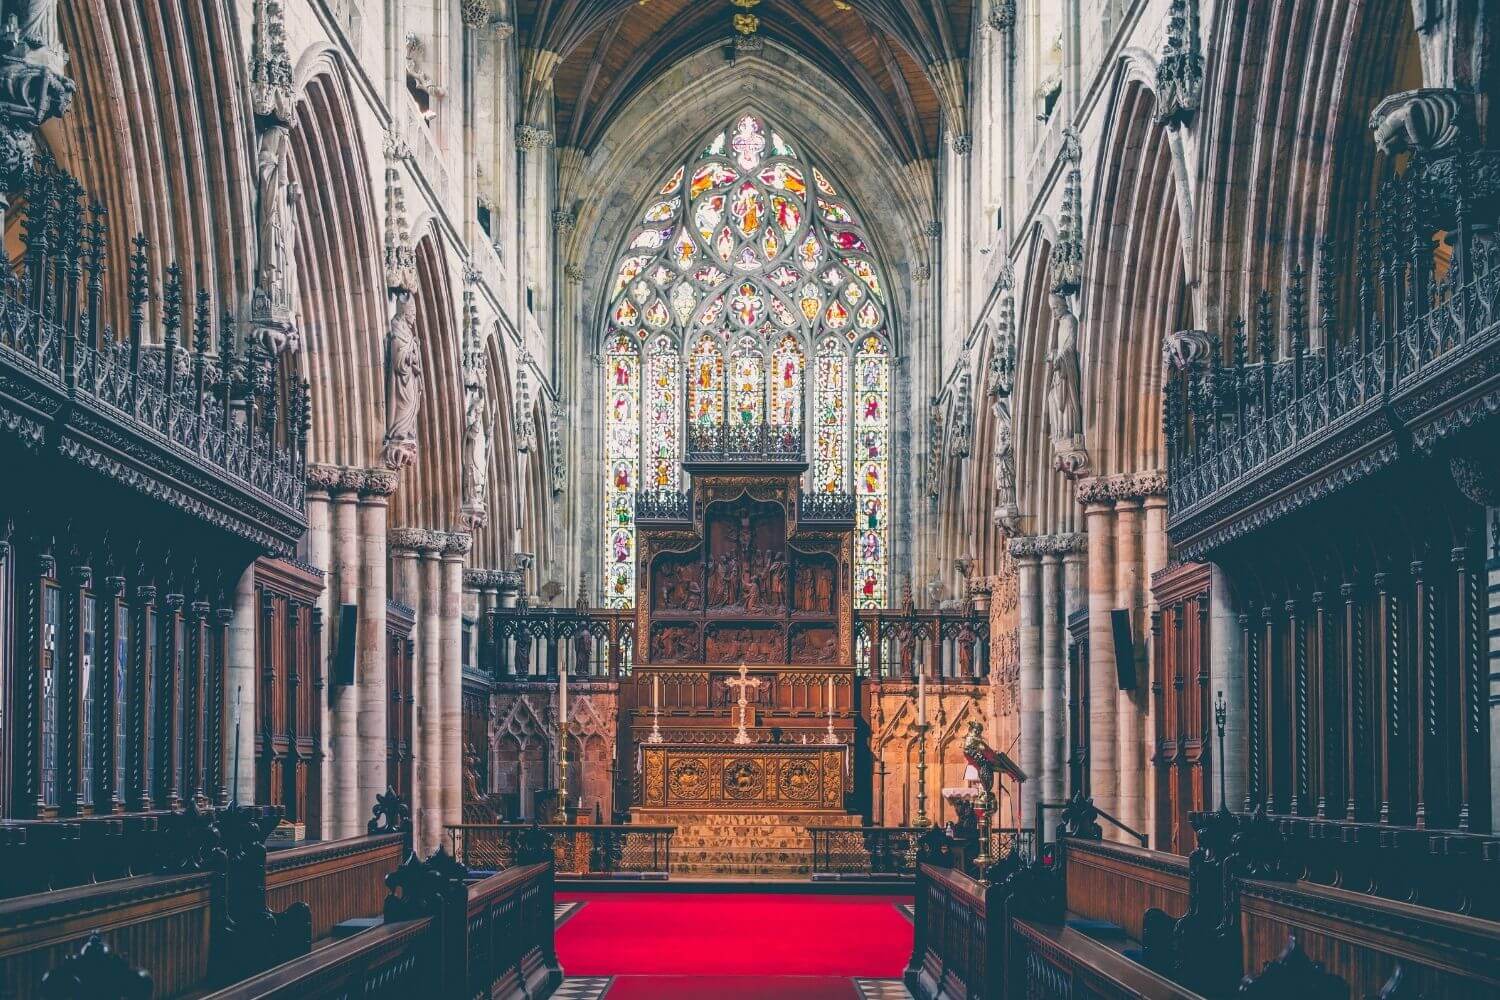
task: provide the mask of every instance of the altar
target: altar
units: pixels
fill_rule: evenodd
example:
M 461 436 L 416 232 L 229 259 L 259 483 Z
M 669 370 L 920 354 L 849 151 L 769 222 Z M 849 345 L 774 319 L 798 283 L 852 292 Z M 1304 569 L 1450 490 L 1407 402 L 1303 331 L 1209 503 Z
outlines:
M 642 808 L 659 809 L 844 812 L 848 747 L 842 746 L 779 744 L 740 746 L 711 746 L 699 744 L 659 744 L 642 746 Z
M 807 825 L 859 825 L 853 811 L 859 688 L 854 669 L 852 592 L 854 507 L 802 495 L 803 462 L 732 463 L 685 463 L 692 489 L 679 499 L 655 497 L 639 505 L 635 651 L 630 683 L 621 685 L 622 755 L 633 762 L 632 815 L 642 822 L 675 825 L 674 871 L 703 875 L 805 873 L 812 851 Z

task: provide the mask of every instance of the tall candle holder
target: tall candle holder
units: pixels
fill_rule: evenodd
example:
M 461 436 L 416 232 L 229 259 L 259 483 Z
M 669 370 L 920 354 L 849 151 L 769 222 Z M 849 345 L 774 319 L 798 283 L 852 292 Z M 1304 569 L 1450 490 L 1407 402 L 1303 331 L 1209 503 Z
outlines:
M 827 730 L 822 740 L 823 745 L 838 745 L 840 741 L 835 733 L 834 724 L 834 678 L 830 675 L 827 685 Z
M 663 736 L 659 723 L 660 710 L 659 699 L 659 690 L 660 674 L 653 674 L 652 678 L 653 686 L 652 725 L 651 731 L 644 742 L 655 744 L 663 743 Z
M 918 737 L 918 762 L 917 815 L 911 825 L 919 832 L 911 838 L 906 855 L 907 866 L 914 874 L 917 867 L 920 841 L 932 824 L 926 812 L 926 734 L 930 727 L 924 720 L 913 727 Z

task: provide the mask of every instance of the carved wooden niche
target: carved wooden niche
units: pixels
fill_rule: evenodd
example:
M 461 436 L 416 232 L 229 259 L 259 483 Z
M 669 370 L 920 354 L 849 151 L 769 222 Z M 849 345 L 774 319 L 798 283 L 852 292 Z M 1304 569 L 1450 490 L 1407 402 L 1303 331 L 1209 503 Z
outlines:
M 651 626 L 650 661 L 657 663 L 692 663 L 701 661 L 698 625 L 691 623 L 656 622 Z
M 834 615 L 837 605 L 837 568 L 835 559 L 831 554 L 794 552 L 792 561 L 793 571 L 793 611 L 798 614 Z
M 790 662 L 795 664 L 814 663 L 833 663 L 838 657 L 838 634 L 836 626 L 829 624 L 808 623 L 794 626 L 791 634 L 790 655 Z
M 715 623 L 705 628 L 705 657 L 709 663 L 769 663 L 786 662 L 784 632 L 779 625 L 772 623 L 740 624 Z
M 711 504 L 705 519 L 705 533 L 707 537 L 706 604 L 709 613 L 735 613 L 746 616 L 778 617 L 785 614 L 787 606 L 787 552 L 784 511 L 779 505 L 742 499 L 732 504 Z

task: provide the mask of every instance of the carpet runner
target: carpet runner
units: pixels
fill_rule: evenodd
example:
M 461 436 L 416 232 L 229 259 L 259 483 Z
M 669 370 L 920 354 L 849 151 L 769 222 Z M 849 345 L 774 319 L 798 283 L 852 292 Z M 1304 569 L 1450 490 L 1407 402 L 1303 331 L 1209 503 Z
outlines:
M 900 906 L 908 897 L 807 895 L 756 893 L 558 893 L 558 904 L 582 903 L 557 930 L 557 948 L 569 1000 L 791 1000 L 893 1000 L 907 996 L 899 981 L 912 948 L 912 924 Z

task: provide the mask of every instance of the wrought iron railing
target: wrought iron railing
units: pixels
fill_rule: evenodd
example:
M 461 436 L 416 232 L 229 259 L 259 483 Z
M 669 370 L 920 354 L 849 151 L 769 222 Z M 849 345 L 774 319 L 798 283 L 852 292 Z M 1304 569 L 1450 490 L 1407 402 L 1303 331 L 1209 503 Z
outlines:
M 689 425 L 685 462 L 714 463 L 721 462 L 796 463 L 806 460 L 801 427 L 784 427 L 761 422 L 747 424 L 730 422 L 717 424 L 695 423 Z
M 1401 420 L 1393 405 L 1492 351 L 1500 339 L 1500 243 L 1476 233 L 1466 205 L 1467 168 L 1461 156 L 1449 172 L 1426 172 L 1418 165 L 1383 186 L 1377 206 L 1361 213 L 1352 262 L 1331 242 L 1320 247 L 1311 289 L 1316 292 L 1318 316 L 1309 316 L 1309 276 L 1294 268 L 1279 303 L 1262 291 L 1253 320 L 1237 320 L 1226 351 L 1218 339 L 1206 334 L 1178 335 L 1164 401 L 1168 452 L 1169 505 L 1174 524 L 1193 516 L 1320 444 L 1342 453 L 1378 438 L 1380 433 L 1352 435 L 1348 450 L 1338 444 L 1340 434 L 1365 422 Z M 1319 328 L 1319 350 L 1310 347 L 1312 326 Z M 1353 276 L 1352 291 L 1341 288 L 1342 274 Z
M 636 498 L 636 517 L 638 521 L 691 521 L 691 495 L 686 492 L 665 490 L 637 493 Z
M 811 876 L 814 881 L 851 881 L 915 878 L 918 840 L 932 828 L 904 827 L 807 827 L 813 845 Z M 990 858 L 994 861 L 1007 860 L 1013 853 L 1028 862 L 1036 857 L 1036 831 L 1029 828 L 998 828 L 991 831 Z M 956 842 L 964 847 L 963 863 L 970 867 L 978 853 L 977 833 L 972 832 L 966 841 L 961 835 Z
M 799 500 L 798 513 L 802 521 L 833 522 L 852 521 L 855 515 L 855 499 L 853 495 L 845 493 L 815 493 L 802 493 Z
M 43 160 L 31 174 L 25 190 L 23 254 L 0 274 L 0 362 L 57 399 L 65 397 L 81 410 L 71 419 L 93 435 L 98 419 L 117 425 L 167 456 L 200 467 L 207 473 L 298 514 L 305 508 L 305 461 L 310 391 L 300 378 L 284 379 L 276 356 L 254 344 L 242 353 L 236 346 L 232 318 L 214 322 L 208 292 L 200 288 L 193 303 L 185 300 L 181 268 L 169 264 L 159 295 L 150 288 L 150 243 L 137 236 L 128 270 L 129 329 L 124 337 L 103 322 L 106 228 L 104 207 L 85 203 L 82 186 L 49 161 Z M 148 345 L 147 304 L 160 300 L 159 343 Z
M 539 848 L 544 851 L 549 840 L 557 878 L 665 880 L 671 875 L 671 842 L 676 826 L 580 824 L 537 824 L 513 823 L 447 825 L 451 854 L 472 871 L 498 871 L 535 861 L 533 855 Z
M 850 880 L 915 877 L 916 842 L 925 831 L 917 827 L 807 827 L 812 843 L 811 876 L 813 880 Z

